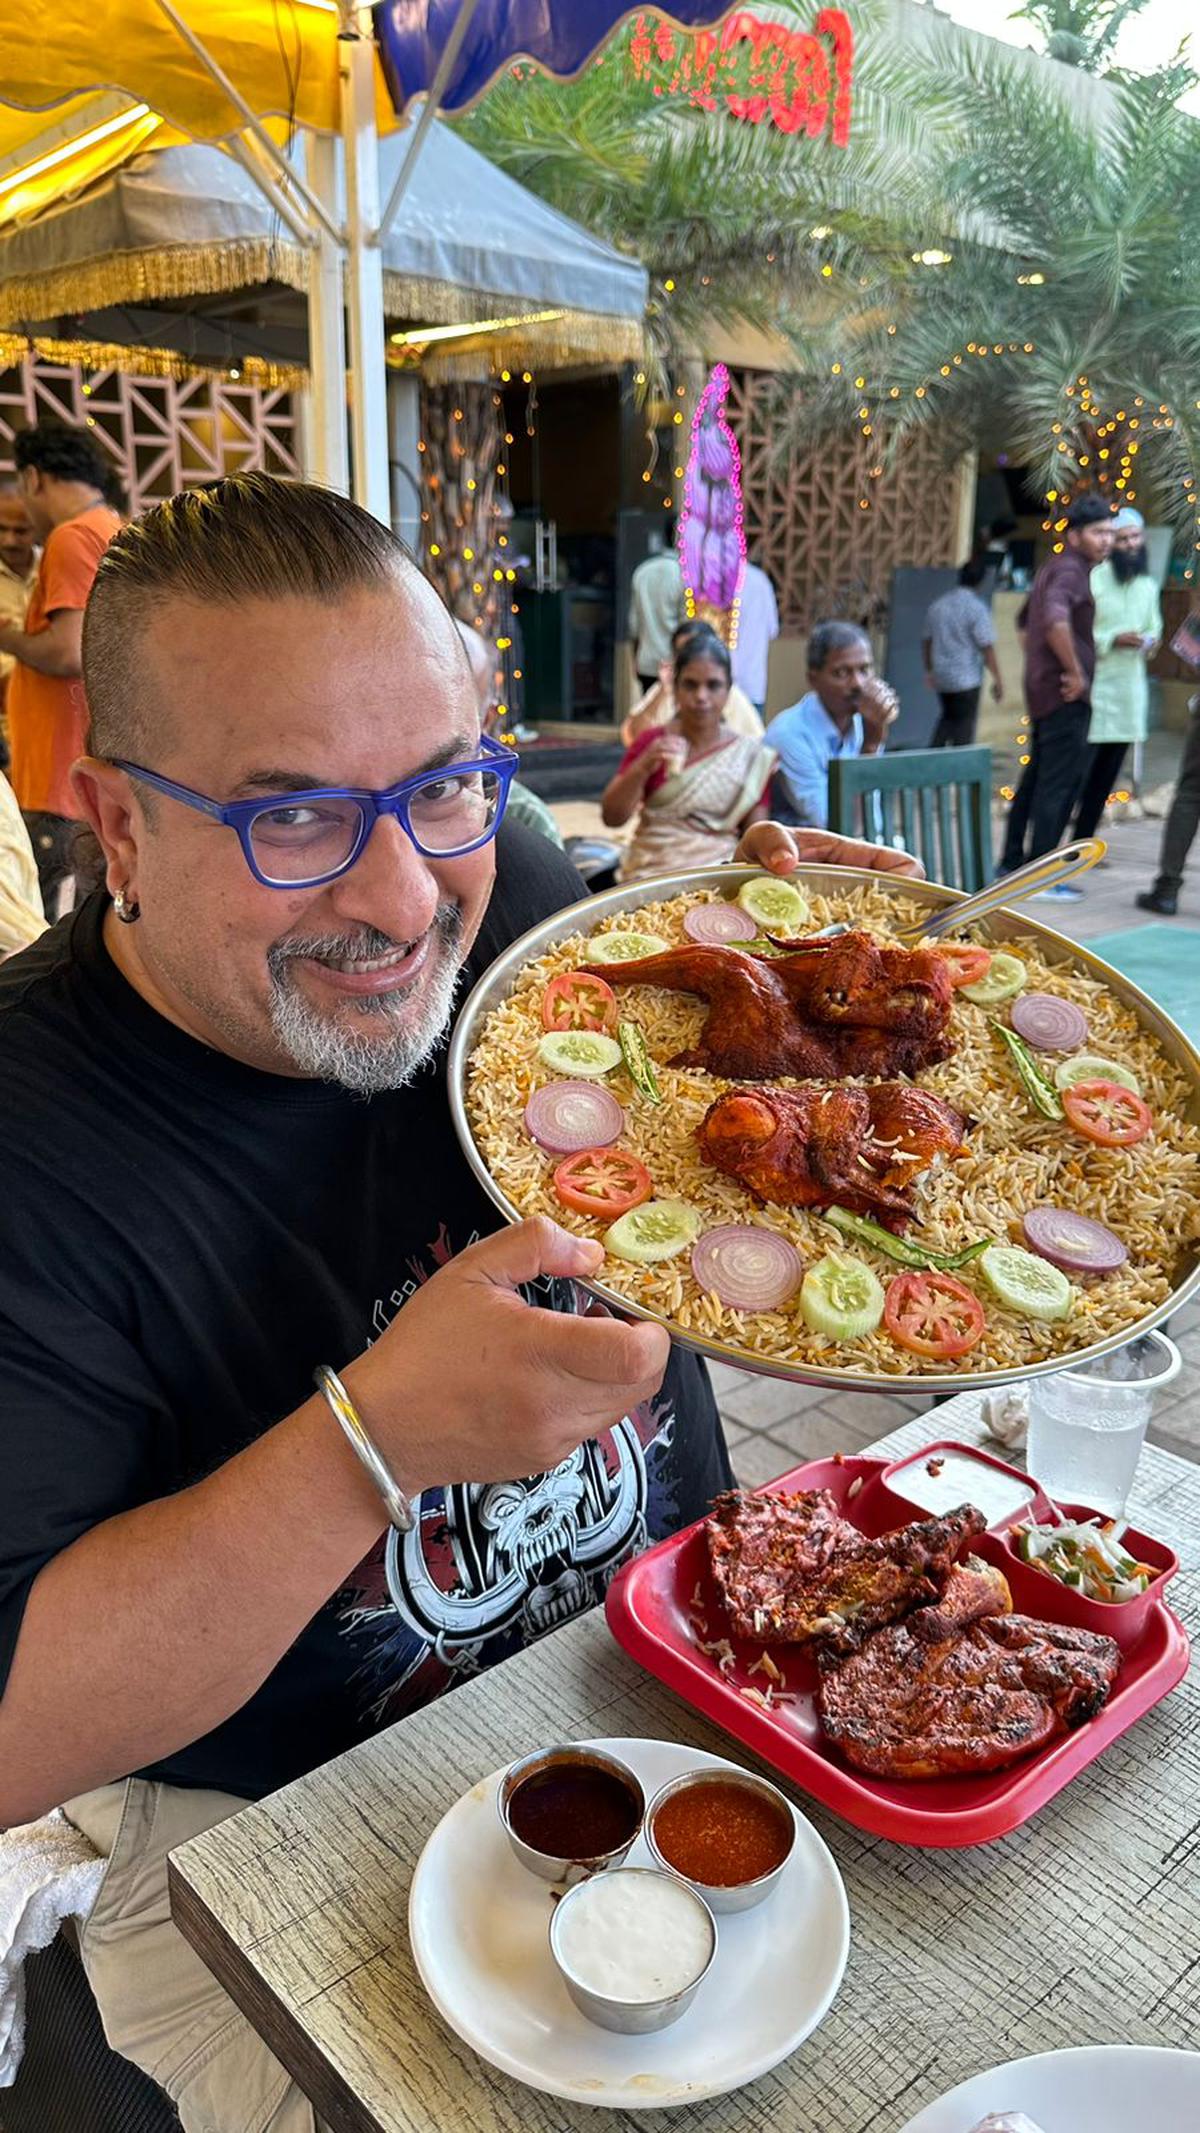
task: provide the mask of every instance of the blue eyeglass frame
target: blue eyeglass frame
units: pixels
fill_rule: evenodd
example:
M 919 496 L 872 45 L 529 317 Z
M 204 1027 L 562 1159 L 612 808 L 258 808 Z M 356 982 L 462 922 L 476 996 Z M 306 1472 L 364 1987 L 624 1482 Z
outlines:
M 112 765 L 169 797 L 206 814 L 237 833 L 245 861 L 253 877 L 266 888 L 284 890 L 319 886 L 341 877 L 357 862 L 378 820 L 385 815 L 396 819 L 415 849 L 425 858 L 442 859 L 464 856 L 492 841 L 498 831 L 519 762 L 517 751 L 482 734 L 478 756 L 424 772 L 384 790 L 341 787 L 305 788 L 264 798 L 223 803 L 125 759 L 111 758 Z M 335 869 L 313 876 L 274 880 L 263 873 L 252 851 L 253 822 L 262 814 L 312 801 L 331 799 L 355 801 L 361 808 L 361 831 L 347 859 Z M 449 849 L 427 847 L 413 829 L 408 804 L 416 792 L 447 777 L 480 772 L 495 774 L 501 781 L 495 814 L 484 834 L 467 844 Z

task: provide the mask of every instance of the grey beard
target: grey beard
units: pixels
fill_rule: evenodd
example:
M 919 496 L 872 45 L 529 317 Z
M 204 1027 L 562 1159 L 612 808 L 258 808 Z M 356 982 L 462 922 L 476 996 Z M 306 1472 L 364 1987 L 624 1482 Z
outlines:
M 321 1015 L 302 996 L 293 982 L 292 964 L 300 956 L 367 961 L 385 954 L 400 944 L 376 930 L 339 939 L 327 936 L 275 946 L 267 955 L 271 990 L 270 1016 L 275 1039 L 292 1066 L 306 1078 L 331 1081 L 364 1096 L 405 1087 L 437 1049 L 449 1023 L 462 968 L 455 955 L 464 928 L 460 907 L 449 903 L 438 909 L 433 926 L 438 967 L 420 981 L 420 1006 L 411 1006 L 411 988 L 359 999 L 352 1004 L 363 1026 L 361 1034 Z

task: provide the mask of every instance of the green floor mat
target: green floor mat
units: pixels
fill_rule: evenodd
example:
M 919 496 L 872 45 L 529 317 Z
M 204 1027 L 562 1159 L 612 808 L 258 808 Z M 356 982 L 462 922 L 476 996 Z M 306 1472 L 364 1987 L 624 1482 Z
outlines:
M 1149 924 L 1088 939 L 1083 945 L 1122 972 L 1159 1004 L 1196 1044 L 1200 1044 L 1200 930 L 1175 925 Z

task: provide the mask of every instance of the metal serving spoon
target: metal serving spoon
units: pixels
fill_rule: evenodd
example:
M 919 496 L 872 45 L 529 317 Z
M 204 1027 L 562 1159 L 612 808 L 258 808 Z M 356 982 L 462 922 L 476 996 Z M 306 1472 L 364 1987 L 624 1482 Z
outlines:
M 913 943 L 957 932 L 995 910 L 1025 900 L 1056 883 L 1092 869 L 1108 849 L 1104 840 L 1094 838 L 1079 841 L 1036 859 L 978 891 L 917 922 L 897 929 L 896 941 Z M 833 924 L 814 937 L 833 937 L 850 929 L 845 924 Z

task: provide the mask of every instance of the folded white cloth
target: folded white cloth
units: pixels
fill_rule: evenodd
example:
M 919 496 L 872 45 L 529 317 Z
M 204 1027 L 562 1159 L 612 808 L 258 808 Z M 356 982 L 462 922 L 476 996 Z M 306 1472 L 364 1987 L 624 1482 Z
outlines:
M 107 1862 L 58 1809 L 44 1818 L 0 1833 L 0 2091 L 14 2083 L 24 2047 L 24 1995 L 23 1966 L 26 1956 L 50 1945 L 65 1918 L 87 1919 L 95 1902 Z

